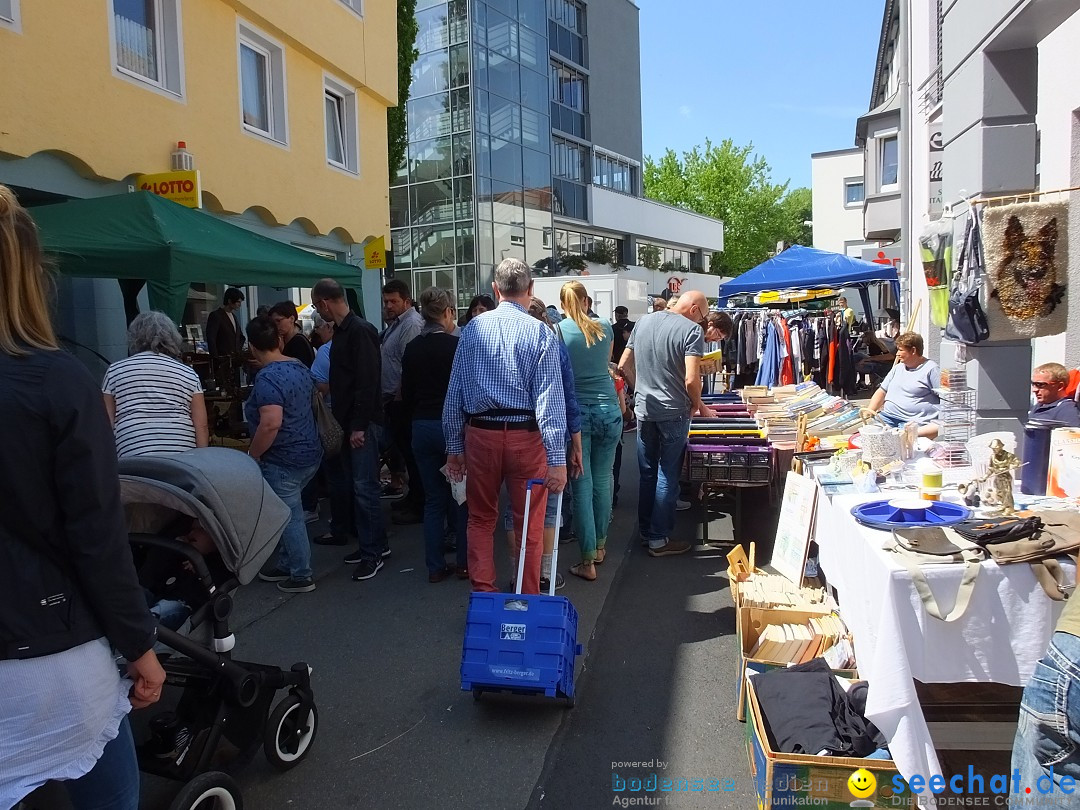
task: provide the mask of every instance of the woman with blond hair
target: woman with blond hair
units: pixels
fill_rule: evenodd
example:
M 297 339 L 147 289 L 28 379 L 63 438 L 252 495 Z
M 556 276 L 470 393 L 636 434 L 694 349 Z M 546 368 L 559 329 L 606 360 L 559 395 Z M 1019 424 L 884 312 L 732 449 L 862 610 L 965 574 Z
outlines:
M 0 715 L 0 807 L 11 807 L 48 780 L 62 780 L 75 809 L 96 807 L 136 810 L 139 803 L 139 774 L 127 712 L 157 702 L 166 676 L 153 652 L 156 630 L 132 562 L 120 499 L 117 460 L 110 427 L 97 385 L 78 360 L 58 348 L 46 302 L 47 281 L 36 226 L 8 188 L 0 184 L 0 377 L 4 382 L 0 405 L 0 446 L 20 461 L 0 468 Z M 128 662 L 128 679 L 120 677 L 114 658 L 114 647 Z
M 612 470 L 617 445 L 621 436 L 623 420 L 618 398 L 609 369 L 613 332 L 611 324 L 606 320 L 590 318 L 587 313 L 587 291 L 579 281 L 568 281 L 560 290 L 560 301 L 567 318 L 558 324 L 557 329 L 570 357 L 576 395 L 581 413 L 582 474 L 571 481 L 574 503 L 574 528 L 580 543 L 582 560 L 570 569 L 570 573 L 589 581 L 596 580 L 595 564 L 603 563 L 606 556 L 606 542 L 612 507 Z

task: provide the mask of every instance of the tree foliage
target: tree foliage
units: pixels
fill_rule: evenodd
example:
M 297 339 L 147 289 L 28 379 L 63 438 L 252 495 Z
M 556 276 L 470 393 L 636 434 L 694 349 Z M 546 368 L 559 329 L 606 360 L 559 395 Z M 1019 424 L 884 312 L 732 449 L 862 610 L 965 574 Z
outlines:
M 659 248 L 654 245 L 645 243 L 638 246 L 638 264 L 651 270 L 655 270 L 659 268 L 661 261 L 661 253 Z
M 389 176 L 392 183 L 398 169 L 404 161 L 407 147 L 407 132 L 406 103 L 409 97 L 412 75 L 412 68 L 418 54 L 415 44 L 419 29 L 416 19 L 416 0 L 397 0 L 398 89 L 398 106 L 387 109 L 388 152 Z
M 649 198 L 725 221 L 724 252 L 712 254 L 709 271 L 726 275 L 737 275 L 759 264 L 775 253 L 778 242 L 809 244 L 809 229 L 802 223 L 810 218 L 810 190 L 801 188 L 788 192 L 789 183 L 772 183 L 770 167 L 763 157 L 753 154 L 753 144 L 737 147 L 730 138 L 717 145 L 706 139 L 705 144 L 679 156 L 670 148 L 657 160 L 647 156 L 643 176 L 645 193 Z

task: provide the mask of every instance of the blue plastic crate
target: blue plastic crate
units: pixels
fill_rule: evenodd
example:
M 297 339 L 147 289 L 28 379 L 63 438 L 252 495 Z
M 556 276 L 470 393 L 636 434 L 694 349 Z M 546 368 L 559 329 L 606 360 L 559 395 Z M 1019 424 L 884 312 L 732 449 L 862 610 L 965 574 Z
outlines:
M 558 596 L 475 592 L 470 595 L 461 666 L 461 688 L 465 691 L 507 691 L 522 694 L 538 694 L 572 700 L 574 693 L 574 661 L 583 649 L 577 642 L 577 611 L 567 598 Z

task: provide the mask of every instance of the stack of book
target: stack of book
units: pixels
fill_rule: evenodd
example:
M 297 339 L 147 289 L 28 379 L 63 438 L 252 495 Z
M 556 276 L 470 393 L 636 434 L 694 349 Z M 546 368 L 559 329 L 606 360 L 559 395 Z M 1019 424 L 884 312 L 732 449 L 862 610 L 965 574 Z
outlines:
M 786 664 L 798 664 L 807 662 L 817 657 L 824 657 L 831 669 L 846 669 L 854 666 L 854 657 L 846 626 L 836 613 L 813 617 L 803 621 L 768 625 L 762 631 L 749 655 L 751 659 Z
M 782 575 L 758 571 L 751 575 L 749 579 L 738 583 L 738 606 L 752 608 L 771 608 L 782 607 L 806 610 L 819 610 L 823 608 L 834 608 L 835 604 L 824 588 L 814 587 L 802 587 L 793 583 Z

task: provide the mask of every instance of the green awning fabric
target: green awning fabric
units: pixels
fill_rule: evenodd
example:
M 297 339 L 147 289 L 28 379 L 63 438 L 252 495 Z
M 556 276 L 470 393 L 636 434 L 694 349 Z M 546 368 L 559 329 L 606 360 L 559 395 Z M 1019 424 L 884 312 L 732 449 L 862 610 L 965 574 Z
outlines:
M 31 208 L 30 213 L 37 222 L 46 254 L 54 258 L 59 271 L 70 276 L 146 280 L 153 309 L 161 310 L 178 322 L 182 315 L 190 282 L 283 287 L 310 286 L 323 277 L 335 278 L 346 286 L 361 287 L 361 269 L 320 256 L 233 225 L 203 211 L 182 206 L 150 192 L 141 192 L 77 200 Z

